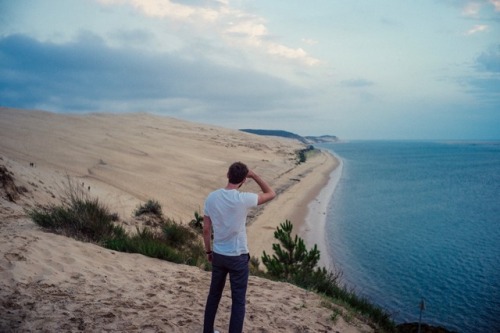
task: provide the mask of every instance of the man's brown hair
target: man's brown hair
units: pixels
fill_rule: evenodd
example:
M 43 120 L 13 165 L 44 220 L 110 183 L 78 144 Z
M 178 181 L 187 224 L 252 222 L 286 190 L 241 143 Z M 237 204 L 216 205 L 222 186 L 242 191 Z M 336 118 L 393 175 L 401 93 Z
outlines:
M 229 168 L 227 176 L 230 183 L 233 184 L 238 184 L 242 182 L 247 176 L 249 171 L 247 166 L 244 163 L 240 162 L 234 162 Z

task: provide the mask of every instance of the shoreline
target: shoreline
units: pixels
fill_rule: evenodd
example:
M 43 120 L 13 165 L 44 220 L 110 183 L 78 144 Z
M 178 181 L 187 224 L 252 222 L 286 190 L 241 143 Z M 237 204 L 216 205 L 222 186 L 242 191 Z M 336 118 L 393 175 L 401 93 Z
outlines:
M 299 234 L 304 240 L 308 248 L 310 248 L 316 244 L 320 253 L 319 267 L 324 267 L 329 270 L 333 270 L 334 263 L 333 258 L 329 253 L 328 248 L 328 243 L 325 230 L 328 208 L 333 196 L 341 176 L 343 168 L 343 163 L 340 158 L 332 154 L 337 161 L 337 165 L 331 172 L 329 176 L 328 182 L 320 191 L 314 200 L 309 203 L 306 217 L 304 223 L 301 228 Z
M 333 190 L 330 185 L 332 176 L 341 164 L 340 160 L 327 150 L 321 150 L 318 154 L 312 157 L 305 163 L 298 166 L 287 175 L 289 182 L 293 182 L 262 210 L 255 219 L 247 227 L 247 234 L 250 251 L 252 256 L 258 255 L 259 260 L 264 250 L 268 254 L 273 254 L 272 244 L 277 242 L 273 233 L 279 225 L 286 220 L 290 220 L 294 227 L 293 233 L 304 239 L 308 248 L 318 241 L 310 242 L 315 237 L 311 235 L 323 234 L 325 219 L 317 221 L 313 219 L 314 213 L 318 208 L 312 205 L 316 202 L 323 203 L 323 212 L 330 201 Z M 327 248 L 323 239 L 318 246 L 322 254 L 327 253 L 321 249 Z M 323 254 L 321 262 L 327 259 Z

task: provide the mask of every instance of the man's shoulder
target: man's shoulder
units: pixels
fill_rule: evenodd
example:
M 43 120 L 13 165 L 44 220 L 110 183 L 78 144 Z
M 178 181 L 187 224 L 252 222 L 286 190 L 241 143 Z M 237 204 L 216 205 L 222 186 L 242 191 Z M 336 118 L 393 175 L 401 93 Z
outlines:
M 240 192 L 240 195 L 245 196 L 253 197 L 254 196 L 258 196 L 258 194 L 253 192 Z
M 258 195 L 257 193 L 249 192 L 244 192 L 240 193 L 241 202 L 246 202 L 248 206 L 253 206 L 258 204 Z
M 223 197 L 227 200 L 235 201 L 239 201 L 243 199 L 258 197 L 258 194 L 251 192 L 246 192 L 235 190 L 227 190 L 223 188 L 219 188 L 219 189 L 213 191 L 208 194 L 207 199 L 208 200 L 212 200 L 216 198 Z
M 221 189 L 218 189 L 214 190 L 207 195 L 206 199 L 208 199 L 217 195 L 218 195 L 219 192 L 220 194 Z

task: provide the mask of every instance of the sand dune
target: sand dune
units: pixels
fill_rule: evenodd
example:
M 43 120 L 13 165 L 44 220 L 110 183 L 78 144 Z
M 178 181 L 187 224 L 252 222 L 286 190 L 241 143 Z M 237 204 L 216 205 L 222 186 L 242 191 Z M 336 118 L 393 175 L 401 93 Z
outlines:
M 24 209 L 42 204 L 58 203 L 68 178 L 102 201 L 126 223 L 136 206 L 148 199 L 159 200 L 166 215 L 180 222 L 190 221 L 195 211 L 201 211 L 205 196 L 214 189 L 225 185 L 227 165 L 240 159 L 265 177 L 280 194 L 274 201 L 254 213 L 248 228 L 250 248 L 253 255 L 260 256 L 263 250 L 270 251 L 275 227 L 288 218 L 298 227 L 303 223 L 308 204 L 325 184 L 336 162 L 330 154 L 322 153 L 297 167 L 294 150 L 302 148 L 300 143 L 284 139 L 263 137 L 228 129 L 146 114 L 101 114 L 77 116 L 0 108 L 0 163 L 13 179 L 16 198 L 9 197 L 4 183 L 0 189 L 0 312 L 0 331 L 75 331 L 200 332 L 210 274 L 195 267 L 174 264 L 137 255 L 119 253 L 42 231 L 25 216 Z M 245 332 L 371 332 L 371 327 L 354 319 L 347 324 L 343 318 L 331 321 L 332 311 L 319 296 L 288 284 L 278 283 L 255 277 L 250 278 Z M 226 291 L 217 320 L 221 332 L 225 332 L 229 317 L 230 296 Z M 256 190 L 256 184 L 249 183 L 245 189 Z

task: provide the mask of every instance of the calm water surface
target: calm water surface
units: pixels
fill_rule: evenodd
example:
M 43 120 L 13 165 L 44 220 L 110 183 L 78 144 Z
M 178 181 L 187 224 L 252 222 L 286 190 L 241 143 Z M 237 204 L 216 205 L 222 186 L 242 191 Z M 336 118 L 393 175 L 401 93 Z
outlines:
M 388 310 L 397 322 L 418 321 L 420 300 L 424 297 L 426 308 L 423 314 L 423 321 L 460 332 L 500 332 L 500 142 L 349 142 L 319 146 L 333 152 L 343 160 L 342 174 L 329 207 L 326 230 L 329 253 L 337 267 L 343 271 L 345 280 L 361 294 Z

